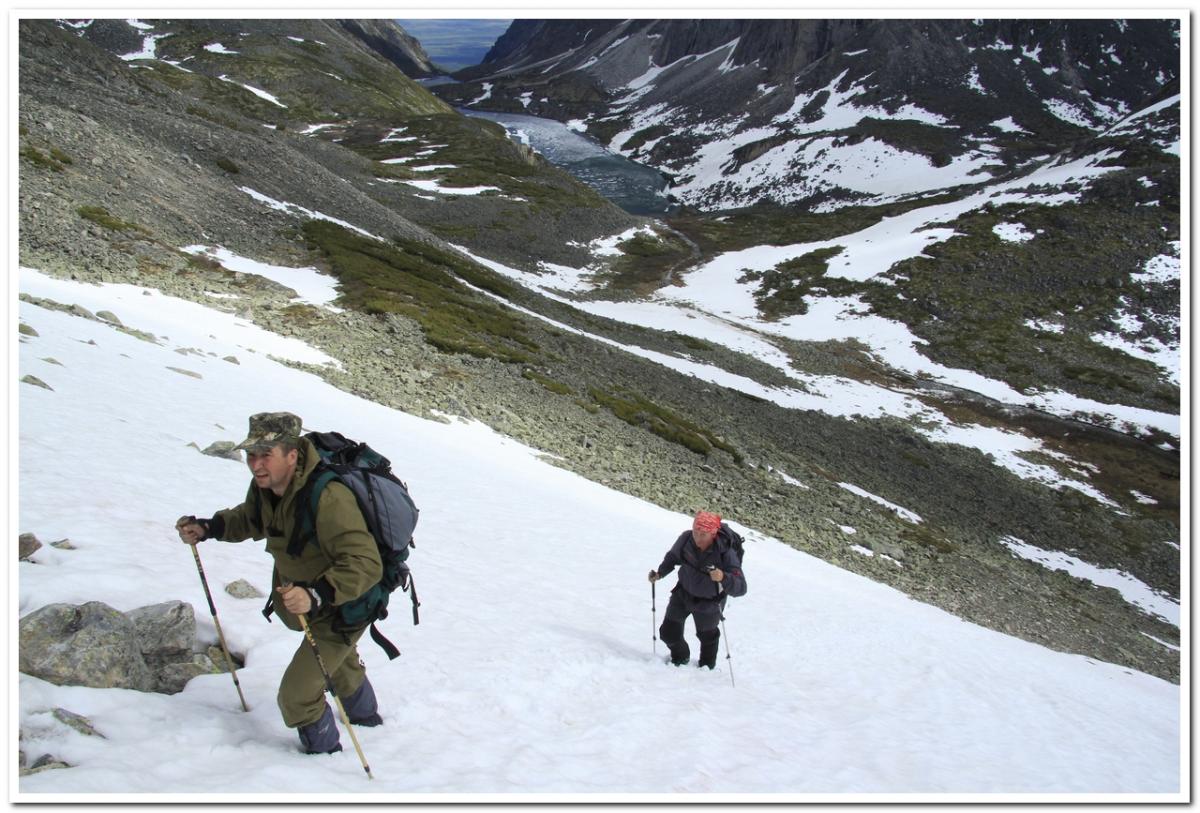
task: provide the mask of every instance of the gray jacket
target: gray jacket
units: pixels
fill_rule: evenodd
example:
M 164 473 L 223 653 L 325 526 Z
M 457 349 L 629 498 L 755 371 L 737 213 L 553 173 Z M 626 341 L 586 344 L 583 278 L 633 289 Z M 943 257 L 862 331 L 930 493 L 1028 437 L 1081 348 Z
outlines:
M 657 571 L 660 578 L 670 574 L 676 567 L 680 566 L 677 589 L 681 588 L 694 597 L 702 599 L 714 599 L 725 595 L 737 597 L 746 594 L 747 586 L 738 556 L 727 536 L 724 524 L 712 545 L 705 551 L 700 551 L 696 545 L 691 531 L 684 531 L 666 554 Z M 710 565 L 720 569 L 726 574 L 722 582 L 713 582 L 708 572 Z

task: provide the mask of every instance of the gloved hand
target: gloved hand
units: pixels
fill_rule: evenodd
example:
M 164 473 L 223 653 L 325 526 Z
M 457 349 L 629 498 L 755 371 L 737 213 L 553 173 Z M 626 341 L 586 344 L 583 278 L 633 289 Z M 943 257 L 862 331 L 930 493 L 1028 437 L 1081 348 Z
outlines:
M 181 540 L 186 544 L 195 545 L 209 537 L 209 524 L 208 520 L 197 518 L 191 515 L 186 515 L 179 518 L 175 526 Z
M 661 578 L 655 570 L 651 570 L 648 576 L 648 580 L 652 583 L 656 582 Z
M 724 572 L 719 568 L 714 568 L 708 571 L 711 579 L 715 582 L 719 582 L 723 581 L 724 577 Z

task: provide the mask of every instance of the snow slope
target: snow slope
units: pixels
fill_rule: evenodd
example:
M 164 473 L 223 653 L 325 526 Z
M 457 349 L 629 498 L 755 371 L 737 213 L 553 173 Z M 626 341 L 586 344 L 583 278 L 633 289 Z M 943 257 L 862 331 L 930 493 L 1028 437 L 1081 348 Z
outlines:
M 25 270 L 21 290 L 116 313 L 126 325 L 161 337 L 153 344 L 101 323 L 21 302 L 19 317 L 40 334 L 19 343 L 19 376 L 35 375 L 54 389 L 19 384 L 19 530 L 49 541 L 68 536 L 77 550 L 44 547 L 11 573 L 13 618 L 54 602 L 103 601 L 120 610 L 179 598 L 195 605 L 202 638 L 216 641 L 192 558 L 172 529 L 180 513 L 205 514 L 242 498 L 248 472 L 236 462 L 201 455 L 187 444 L 241 439 L 250 412 L 287 409 L 302 415 L 307 426 L 367 439 L 394 462 L 423 510 L 412 563 L 423 604 L 421 626 L 411 627 L 403 596 L 384 629 L 404 653 L 392 664 L 369 640 L 362 648 L 386 725 L 357 732 L 376 779 L 366 779 L 352 749 L 329 757 L 303 756 L 274 708 L 277 680 L 301 638 L 259 616 L 260 600 L 234 600 L 221 587 L 241 577 L 266 591 L 271 564 L 260 543 L 202 543 L 200 550 L 228 643 L 248 660 L 239 675 L 251 711 L 243 713 L 228 675 L 202 676 L 175 696 L 54 685 L 22 674 L 12 711 L 31 761 L 48 752 L 75 766 L 12 780 L 15 801 L 554 801 L 871 800 L 902 793 L 905 800 L 1053 798 L 1183 801 L 1187 749 L 1180 687 L 1121 667 L 1060 653 L 969 624 L 746 529 L 748 596 L 731 601 L 718 672 L 669 668 L 651 640 L 652 615 L 645 577 L 689 519 L 561 471 L 532 451 L 473 422 L 424 420 L 359 399 L 269 357 L 320 359 L 320 353 L 199 306 L 129 286 L 68 284 Z M 105 738 L 84 737 L 51 717 L 56 706 L 87 716 Z M 655 600 L 660 620 L 670 579 Z

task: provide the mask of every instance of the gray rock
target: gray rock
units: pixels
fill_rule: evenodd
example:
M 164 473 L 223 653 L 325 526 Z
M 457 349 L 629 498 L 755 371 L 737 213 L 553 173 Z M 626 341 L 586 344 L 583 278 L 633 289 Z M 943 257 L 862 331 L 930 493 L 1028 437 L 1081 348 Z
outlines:
M 20 334 L 25 336 L 36 337 L 40 335 L 32 326 L 21 322 L 18 329 Z
M 167 659 L 190 656 L 196 637 L 196 622 L 193 608 L 190 604 L 177 600 L 134 609 L 124 614 L 133 624 L 140 651 L 147 662 L 157 663 Z
M 238 360 L 235 356 L 231 355 L 223 357 L 223 360 L 236 365 L 240 366 L 240 362 Z
M 69 309 L 68 312 L 74 315 L 93 320 L 97 317 L 87 309 L 77 304 L 72 304 Z
M 51 391 L 54 389 L 38 378 L 32 375 L 27 375 L 21 378 L 21 382 L 41 387 Z
M 168 369 L 181 374 L 198 379 L 202 379 L 202 375 L 193 371 L 188 370 L 167 365 L 167 370 Z
M 106 310 L 96 312 L 96 317 L 104 321 L 114 324 L 123 326 L 123 324 L 119 318 L 110 311 Z
M 189 681 L 198 675 L 209 674 L 220 671 L 205 654 L 192 654 L 189 660 L 165 664 L 155 671 L 156 691 L 167 694 L 175 694 L 181 692 Z
M 19 671 L 58 685 L 75 685 L 99 688 L 125 688 L 147 691 L 154 686 L 153 677 L 139 650 L 134 623 L 115 609 L 100 602 L 91 602 L 81 605 L 55 604 L 44 606 L 19 620 Z
M 20 534 L 18 541 L 19 555 L 19 560 L 23 561 L 27 561 L 29 556 L 42 547 L 42 543 L 31 533 Z
M 30 767 L 20 769 L 20 775 L 24 776 L 39 773 L 47 770 L 67 768 L 71 767 L 69 764 L 49 754 L 44 754 Z
M 76 546 L 72 543 L 70 539 L 65 538 L 50 543 L 51 547 L 64 550 L 77 550 Z
M 229 664 L 223 649 L 219 644 L 215 644 L 208 647 L 205 653 L 217 672 L 229 672 Z M 233 661 L 233 665 L 235 669 L 244 667 L 244 658 L 234 652 L 230 652 L 230 657 Z
M 225 591 L 232 596 L 239 598 L 261 598 L 265 595 L 252 585 L 246 581 L 240 579 L 225 586 Z
M 61 722 L 82 734 L 89 736 L 97 736 L 105 739 L 104 735 L 97 731 L 89 719 L 83 716 L 57 706 L 52 712 L 52 715 Z
M 231 441 L 215 441 L 201 451 L 203 454 L 216 457 L 233 460 L 240 463 L 243 462 L 242 452 L 234 447 L 237 445 Z

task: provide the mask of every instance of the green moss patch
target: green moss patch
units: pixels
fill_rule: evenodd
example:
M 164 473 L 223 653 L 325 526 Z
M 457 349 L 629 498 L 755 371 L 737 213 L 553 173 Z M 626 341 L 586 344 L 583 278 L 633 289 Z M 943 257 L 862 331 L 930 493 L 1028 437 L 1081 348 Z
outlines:
M 523 377 L 539 384 L 547 390 L 553 393 L 561 395 L 574 395 L 574 391 L 571 387 L 564 383 L 557 381 L 530 369 L 525 369 L 522 373 Z
M 56 147 L 49 148 L 49 156 L 33 146 L 27 146 L 20 149 L 20 156 L 40 167 L 58 172 L 62 171 L 69 165 L 74 163 L 70 156 Z
M 839 296 L 851 293 L 854 287 L 843 280 L 824 280 L 829 261 L 845 250 L 841 245 L 812 251 L 793 259 L 780 263 L 766 272 L 746 272 L 738 281 L 756 281 L 760 284 L 754 298 L 761 313 L 770 320 L 808 312 L 804 297 L 814 293 L 823 293 Z
M 420 324 L 428 342 L 444 352 L 461 353 L 513 363 L 533 362 L 540 347 L 527 335 L 527 324 L 516 314 L 471 290 L 464 282 L 504 297 L 513 294 L 512 284 L 492 272 L 465 259 L 420 242 L 408 240 L 383 243 L 352 232 L 328 221 L 315 220 L 304 223 L 303 231 L 310 248 L 321 253 L 342 286 L 342 300 L 348 307 L 375 314 L 396 312 L 414 319 Z
M 106 228 L 117 231 L 124 231 L 135 230 L 145 232 L 144 228 L 138 224 L 122 220 L 110 214 L 106 208 L 98 206 L 82 206 L 77 209 L 77 213 L 85 219 L 96 223 Z
M 630 425 L 644 428 L 669 441 L 680 445 L 700 455 L 708 455 L 715 449 L 720 449 L 728 453 L 740 464 L 743 458 L 735 448 L 709 431 L 667 408 L 655 403 L 636 393 L 612 394 L 594 387 L 587 390 L 593 400 Z

